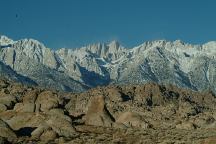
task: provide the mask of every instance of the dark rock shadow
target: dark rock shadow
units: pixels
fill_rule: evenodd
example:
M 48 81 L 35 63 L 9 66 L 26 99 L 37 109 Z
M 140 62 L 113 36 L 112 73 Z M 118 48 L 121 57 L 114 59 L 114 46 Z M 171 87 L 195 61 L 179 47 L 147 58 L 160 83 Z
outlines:
M 32 132 L 37 128 L 35 127 L 26 127 L 22 128 L 16 131 L 15 132 L 18 137 L 29 136 L 30 137 Z

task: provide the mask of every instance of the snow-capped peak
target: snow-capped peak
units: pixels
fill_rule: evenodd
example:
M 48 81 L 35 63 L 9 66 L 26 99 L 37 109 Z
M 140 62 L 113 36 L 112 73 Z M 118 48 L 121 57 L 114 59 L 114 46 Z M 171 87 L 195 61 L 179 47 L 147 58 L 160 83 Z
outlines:
M 0 58 L 7 64 L 23 75 L 28 75 L 36 70 L 41 75 L 45 74 L 42 66 L 38 67 L 37 65 L 42 65 L 55 70 L 55 72 L 59 72 L 89 86 L 96 86 L 111 83 L 141 83 L 150 81 L 154 81 L 160 83 L 169 83 L 188 88 L 202 90 L 208 87 L 213 87 L 216 93 L 215 81 L 216 51 L 216 42 L 210 42 L 203 45 L 194 45 L 183 42 L 179 40 L 174 41 L 158 40 L 146 42 L 136 47 L 129 49 L 125 48 L 117 41 L 113 41 L 109 43 L 100 43 L 92 44 L 76 49 L 68 49 L 64 48 L 54 51 L 48 48 L 37 40 L 31 39 L 23 39 L 15 42 L 4 36 L 0 36 L 0 40 L 5 44 L 14 43 L 7 49 L 1 49 Z M 29 75 L 34 79 L 34 75 Z M 47 72 L 48 77 L 52 79 Z M 34 62 L 34 66 L 30 64 Z
M 15 43 L 14 42 L 14 41 L 6 36 L 2 35 L 0 35 L 0 44 L 1 46 L 5 46 L 11 44 Z

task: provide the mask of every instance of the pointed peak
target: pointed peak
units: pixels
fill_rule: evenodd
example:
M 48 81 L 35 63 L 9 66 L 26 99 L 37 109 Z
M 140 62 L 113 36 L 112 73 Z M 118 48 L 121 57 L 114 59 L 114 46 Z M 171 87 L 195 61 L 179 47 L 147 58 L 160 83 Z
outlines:
M 40 44 L 38 43 L 42 44 L 37 40 L 29 38 L 31 39 L 24 38 L 26 39 L 22 39 L 19 41 L 26 42 L 35 43 Z
M 0 44 L 3 45 L 8 45 L 14 43 L 14 41 L 6 36 L 2 35 L 0 35 Z
M 112 45 L 115 46 L 113 45 L 118 46 L 121 44 L 116 40 L 114 40 L 108 43 L 110 44 L 107 45 Z
M 182 40 L 178 39 L 179 40 L 176 40 L 172 43 L 179 45 L 184 45 L 185 44 Z
M 117 40 L 114 40 L 110 41 L 110 43 L 119 43 L 119 41 Z
M 22 45 L 27 45 L 31 47 L 36 46 L 36 47 L 45 48 L 45 45 L 37 40 L 33 39 L 22 39 L 16 42 Z
M 120 43 L 116 40 L 112 41 L 108 44 L 109 49 L 112 51 L 117 51 L 121 48 Z

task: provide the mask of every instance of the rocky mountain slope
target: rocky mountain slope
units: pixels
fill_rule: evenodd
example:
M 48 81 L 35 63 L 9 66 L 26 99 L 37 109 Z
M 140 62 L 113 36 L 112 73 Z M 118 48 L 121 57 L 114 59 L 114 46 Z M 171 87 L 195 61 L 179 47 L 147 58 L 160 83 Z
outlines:
M 38 84 L 29 78 L 16 73 L 11 67 L 6 65 L 2 62 L 0 60 L 0 77 L 2 77 L 3 79 L 3 77 L 9 80 L 14 80 L 12 81 L 20 82 L 27 85 L 32 85 L 36 86 Z
M 1 36 L 0 42 L 1 46 L 0 53 L 0 61 L 1 61 L 8 65 L 15 71 L 21 75 L 27 77 L 31 79 L 36 82 L 39 86 L 58 90 L 69 91 L 79 92 L 88 89 L 88 86 L 85 85 L 75 80 L 66 74 L 63 73 L 52 67 L 51 66 L 54 58 L 52 57 L 54 53 L 49 49 L 44 47 L 43 44 L 42 44 L 35 40 L 28 40 L 26 39 L 15 42 L 11 40 L 4 36 Z
M 202 91 L 211 89 L 212 91 L 216 92 L 216 42 L 211 42 L 201 45 L 193 45 L 184 43 L 178 40 L 173 42 L 162 40 L 147 42 L 131 49 L 122 47 L 116 40 L 108 44 L 102 43 L 89 45 L 76 49 L 69 49 L 63 48 L 55 51 L 45 47 L 42 43 L 32 39 L 25 39 L 14 41 L 2 35 L 0 38 L 1 51 L 0 56 L 0 60 L 9 66 L 19 74 L 29 77 L 40 85 L 66 91 L 82 91 L 97 86 L 111 84 L 137 84 L 150 82 L 154 82 L 162 84 L 171 84 L 185 88 Z
M 143 85 L 117 86 L 100 87 L 81 93 L 68 93 L 52 91 L 24 85 L 10 81 L 0 80 L 0 143 L 5 143 L 9 142 L 14 143 L 85 143 L 142 143 L 151 144 L 160 143 L 165 144 L 170 143 L 201 144 L 216 143 L 216 113 L 215 109 L 216 101 L 216 97 L 212 92 L 200 93 L 185 89 L 181 89 L 171 85 L 167 86 L 159 85 L 155 83 L 150 83 Z

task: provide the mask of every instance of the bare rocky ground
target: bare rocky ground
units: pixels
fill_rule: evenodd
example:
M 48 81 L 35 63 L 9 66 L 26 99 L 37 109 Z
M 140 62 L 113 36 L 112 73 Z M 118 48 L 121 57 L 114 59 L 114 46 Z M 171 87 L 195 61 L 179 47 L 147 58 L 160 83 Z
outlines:
M 152 83 L 144 85 L 112 86 L 94 88 L 83 93 L 76 94 L 70 93 L 66 93 L 26 86 L 6 80 L 0 80 L 0 143 L 74 143 L 107 143 L 122 144 L 126 143 L 137 144 L 142 143 L 151 144 L 155 144 L 159 143 L 164 144 L 216 144 L 216 112 L 215 108 L 216 102 L 216 98 L 214 94 L 210 92 L 200 93 L 185 89 L 181 89 L 174 86 L 163 86 Z

